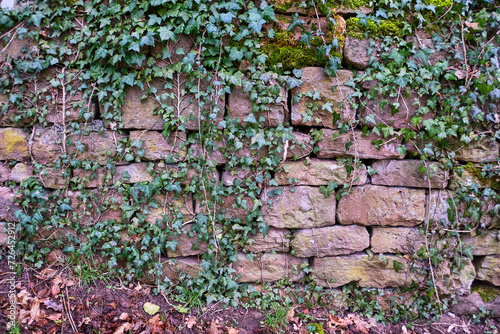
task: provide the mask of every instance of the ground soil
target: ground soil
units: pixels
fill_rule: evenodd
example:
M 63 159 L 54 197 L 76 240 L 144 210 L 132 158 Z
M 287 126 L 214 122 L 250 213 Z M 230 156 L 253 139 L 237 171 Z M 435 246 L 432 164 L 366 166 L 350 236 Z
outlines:
M 269 311 L 253 308 L 229 307 L 216 303 L 204 308 L 192 308 L 185 313 L 180 313 L 176 303 L 160 295 L 152 295 L 152 287 L 137 283 L 124 287 L 119 280 L 95 281 L 85 285 L 66 268 L 52 268 L 48 267 L 37 269 L 24 267 L 20 276 L 16 276 L 15 284 L 18 301 L 17 311 L 20 322 L 20 332 L 7 330 L 9 298 L 9 283 L 8 279 L 11 275 L 5 258 L 0 261 L 0 333 L 54 334 L 59 333 L 95 333 L 112 334 L 135 333 L 156 333 L 265 334 L 278 332 L 265 327 L 263 323 Z M 500 333 L 500 319 L 489 319 L 475 324 L 468 318 L 445 314 L 439 320 L 432 323 L 416 323 L 411 329 L 404 324 L 392 324 L 388 322 L 384 325 L 354 314 L 338 314 L 334 317 L 325 308 L 314 308 L 308 309 L 301 305 L 296 305 L 293 312 L 289 314 L 288 325 L 279 332 L 304 334 L 308 333 L 307 325 L 314 322 L 321 323 L 326 333 L 379 334 L 399 333 L 436 334 L 440 333 L 495 334 Z M 147 314 L 144 309 L 145 302 L 159 306 L 159 312 L 154 315 Z

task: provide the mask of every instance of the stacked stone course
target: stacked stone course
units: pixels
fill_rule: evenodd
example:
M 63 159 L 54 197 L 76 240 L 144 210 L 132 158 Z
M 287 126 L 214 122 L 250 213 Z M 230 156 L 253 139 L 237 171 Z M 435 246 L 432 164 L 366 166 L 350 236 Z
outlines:
M 397 129 L 411 126 L 409 120 L 419 107 L 413 101 L 423 102 L 426 98 L 409 91 L 404 99 L 408 108 L 393 115 L 388 107 L 379 109 L 379 98 L 365 101 L 365 107 L 355 110 L 347 97 L 354 90 L 346 84 L 354 73 L 348 70 L 339 70 L 335 78 L 328 77 L 319 66 L 302 69 L 302 85 L 290 91 L 280 87 L 282 102 L 270 105 L 264 116 L 268 127 L 292 124 L 296 144 L 291 143 L 281 172 L 275 175 L 279 187 L 264 187 L 260 198 L 264 220 L 270 227 L 265 237 L 262 233 L 256 235 L 241 249 L 233 266 L 240 282 L 271 282 L 286 278 L 297 281 L 303 277 L 301 266 L 310 265 L 313 271 L 312 279 L 324 287 L 339 287 L 352 282 L 362 287 L 385 288 L 404 286 L 423 279 L 420 273 L 409 271 L 415 264 L 402 255 L 412 255 L 427 244 L 422 232 L 428 219 L 448 220 L 447 210 L 463 211 L 464 207 L 450 208 L 446 202 L 462 184 L 491 186 L 471 173 L 450 176 L 435 162 L 428 162 L 426 168 L 433 171 L 433 178 L 420 172 L 421 160 L 416 160 L 417 148 L 408 146 L 406 157 L 397 150 L 404 143 L 399 138 L 381 138 L 372 133 L 365 135 L 360 128 L 348 133 L 340 133 L 333 121 L 333 113 L 320 108 L 309 116 L 307 91 L 319 91 L 321 104 L 330 103 L 334 113 L 338 113 L 341 121 L 363 120 L 369 114 L 374 114 L 377 121 L 392 125 Z M 138 87 L 126 89 L 121 122 L 96 123 L 96 130 L 86 134 L 68 132 L 66 136 L 78 146 L 68 146 L 68 154 L 82 160 L 88 159 L 101 165 L 93 172 L 75 169 L 71 175 L 65 175 L 53 165 L 63 152 L 61 127 L 15 128 L 12 120 L 17 111 L 9 106 L 0 119 L 0 224 L 15 221 L 14 191 L 6 185 L 18 184 L 33 176 L 39 178 L 47 189 L 60 189 L 70 177 L 82 178 L 84 187 L 93 189 L 118 182 L 129 183 L 152 182 L 152 170 L 175 174 L 175 164 L 185 160 L 188 154 L 200 154 L 200 146 L 186 143 L 187 132 L 199 131 L 201 119 L 195 108 L 186 108 L 184 116 L 188 121 L 183 129 L 164 138 L 162 134 L 164 119 L 155 113 L 159 103 L 152 98 L 142 99 L 143 91 Z M 437 270 L 437 285 L 441 293 L 469 294 L 472 282 L 476 279 L 500 287 L 500 217 L 497 203 L 485 203 L 485 208 L 496 214 L 482 216 L 477 236 L 463 235 L 460 242 L 473 247 L 474 260 L 467 262 L 460 273 Z M 197 238 L 196 231 L 178 236 L 176 251 L 166 250 L 164 275 L 175 281 L 180 269 L 194 276 L 199 269 L 199 256 L 211 246 L 194 242 Z M 213 121 L 216 125 L 225 117 L 239 119 L 242 125 L 254 109 L 249 95 L 236 86 L 226 100 L 223 96 L 217 102 L 220 110 Z M 499 160 L 499 142 L 493 139 L 473 143 L 457 151 L 458 161 L 479 163 Z M 215 145 L 221 148 L 210 156 L 223 172 L 214 174 L 212 180 L 227 187 L 252 175 L 250 170 L 228 166 L 228 158 L 223 153 L 226 138 Z M 370 42 L 348 39 L 345 45 L 344 62 L 358 69 L 366 69 L 370 58 L 363 54 Z M 169 193 L 159 200 L 179 207 L 187 223 L 199 212 L 206 212 L 203 204 L 189 196 L 177 199 Z M 127 163 L 116 149 L 117 142 L 127 137 L 132 143 L 142 141 L 142 162 Z M 253 199 L 244 196 L 248 210 L 235 205 L 236 196 L 229 196 L 218 208 L 231 217 L 240 217 L 245 224 L 247 212 L 253 207 Z M 351 193 L 339 199 L 333 194 L 326 198 L 319 189 L 331 182 L 349 187 Z M 87 214 L 85 219 L 92 219 L 97 208 L 80 203 L 78 191 L 69 195 L 76 211 Z M 98 109 L 105 107 L 92 105 L 84 111 L 92 115 L 86 121 L 69 109 L 66 121 L 92 122 Z M 268 154 L 267 150 L 253 151 L 246 144 L 233 155 L 257 159 Z M 336 158 L 357 158 L 362 162 L 349 174 Z M 99 219 L 123 219 L 116 205 L 101 214 Z M 322 140 L 316 144 L 318 150 L 315 154 L 309 129 L 322 130 Z M 148 221 L 153 222 L 170 213 L 160 208 L 148 214 Z M 112 176 L 108 176 L 104 167 L 110 159 L 118 165 Z M 50 124 L 61 124 L 62 117 L 56 113 L 48 118 Z M 48 165 L 46 172 L 35 174 L 34 164 Z M 383 140 L 383 144 L 378 150 L 371 144 L 375 140 Z M 287 102 L 289 93 L 295 102 L 288 111 Z M 6 244 L 6 234 L 1 230 L 0 241 Z M 368 175 L 367 166 L 377 171 L 375 175 Z M 250 260 L 246 253 L 255 253 L 254 261 Z M 197 174 L 193 169 L 188 174 L 188 179 Z M 394 269 L 395 262 L 402 264 L 399 270 Z M 9 102 L 0 95 L 0 104 Z M 378 84 L 374 83 L 364 88 L 371 89 Z M 170 156 L 169 165 L 163 162 Z M 114 193 L 117 202 L 122 200 Z

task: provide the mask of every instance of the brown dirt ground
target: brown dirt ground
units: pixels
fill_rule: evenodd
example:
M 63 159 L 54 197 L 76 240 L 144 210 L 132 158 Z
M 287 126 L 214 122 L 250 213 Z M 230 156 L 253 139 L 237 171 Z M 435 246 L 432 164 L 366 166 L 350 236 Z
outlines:
M 16 292 L 18 296 L 18 316 L 21 322 L 20 333 L 38 334 L 87 333 L 117 334 L 132 333 L 161 333 L 262 334 L 277 333 L 261 325 L 268 311 L 251 308 L 237 307 L 225 307 L 218 302 L 201 310 L 193 308 L 186 313 L 179 313 L 176 309 L 177 304 L 160 295 L 155 297 L 151 292 L 151 287 L 137 283 L 124 288 L 117 279 L 106 282 L 99 281 L 86 286 L 81 286 L 76 277 L 69 275 L 68 269 L 54 268 L 34 269 L 25 267 L 21 276 L 16 278 Z M 325 308 L 315 308 L 307 310 L 302 305 L 296 305 L 292 319 L 281 333 L 307 334 L 306 326 L 312 322 L 322 323 L 326 329 L 324 333 L 369 334 L 389 334 L 396 333 L 421 334 L 462 333 L 471 334 L 500 333 L 500 318 L 488 319 L 485 323 L 473 324 L 470 319 L 446 314 L 437 322 L 416 324 L 412 329 L 406 329 L 404 324 L 373 324 L 370 320 L 356 315 L 340 314 L 333 318 Z M 8 285 L 6 279 L 10 275 L 4 256 L 0 261 L 0 333 L 7 333 Z M 153 316 L 147 315 L 142 306 L 147 302 L 160 306 L 160 312 Z

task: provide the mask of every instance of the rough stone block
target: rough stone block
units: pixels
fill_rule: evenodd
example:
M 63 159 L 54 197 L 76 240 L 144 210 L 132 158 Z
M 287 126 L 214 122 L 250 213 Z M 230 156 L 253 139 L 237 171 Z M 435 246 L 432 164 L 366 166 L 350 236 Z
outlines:
M 162 226 L 165 227 L 163 223 L 165 218 L 167 223 L 171 223 L 176 219 L 181 219 L 183 223 L 193 219 L 195 215 L 193 208 L 193 201 L 191 193 L 185 193 L 180 196 L 169 192 L 155 196 L 155 199 L 158 204 L 158 208 L 149 208 L 149 212 L 143 212 L 147 215 L 145 220 L 154 225 L 158 220 L 162 222 Z
M 438 268 L 435 269 L 435 278 L 438 291 L 442 294 L 453 294 L 462 295 L 470 293 L 472 284 L 476 276 L 476 271 L 470 259 L 466 259 L 463 269 L 458 273 L 450 269 L 451 265 L 447 260 L 439 264 Z
M 455 193 L 452 191 L 443 191 L 433 190 L 428 196 L 427 202 L 429 213 L 429 219 L 437 220 L 438 221 L 443 220 L 449 224 L 449 220 L 448 211 L 452 212 L 455 216 L 455 221 L 459 222 L 464 225 L 478 223 L 472 216 L 466 204 L 455 198 Z M 480 211 L 484 213 L 479 219 L 479 228 L 500 228 L 500 211 L 498 208 L 498 204 L 493 198 L 488 200 L 475 203 L 480 206 Z M 451 198 L 453 201 L 453 205 L 451 206 L 447 203 Z
M 120 206 L 123 202 L 123 196 L 119 194 L 116 189 L 111 189 L 106 191 L 91 189 L 93 190 L 79 191 L 69 191 L 68 196 L 71 201 L 71 206 L 74 210 L 70 212 L 70 218 L 83 224 L 90 225 L 94 225 L 99 222 L 103 222 L 109 219 L 120 222 L 122 217 Z
M 118 154 L 117 149 L 117 142 L 126 136 L 117 133 L 116 131 L 100 131 L 98 132 L 91 132 L 87 135 L 80 135 L 72 134 L 68 136 L 76 146 L 70 145 L 67 146 L 68 154 L 73 155 L 80 160 L 89 160 L 93 162 L 97 162 L 101 165 L 106 165 L 110 159 L 116 158 Z
M 205 154 L 205 159 L 212 161 L 212 165 L 216 165 L 218 166 L 226 164 L 228 162 L 228 158 L 226 158 L 224 153 L 219 149 L 226 144 L 225 140 L 220 141 L 212 141 L 212 146 L 205 145 L 205 151 L 202 150 L 202 146 L 199 144 L 195 144 L 191 145 L 192 152 L 189 156 L 197 157 L 204 152 Z
M 179 236 L 174 237 L 172 236 L 166 238 L 170 241 L 176 240 L 179 243 L 176 245 L 175 252 L 167 248 L 167 253 L 168 257 L 182 257 L 202 254 L 207 251 L 208 247 L 208 243 L 198 241 L 198 233 L 192 229 L 197 224 L 189 224 L 184 227 L 185 233 L 183 233 Z
M 371 239 L 371 250 L 375 253 L 390 253 L 413 254 L 417 252 L 425 243 L 425 236 L 420 234 L 418 228 L 394 227 L 374 227 Z
M 456 172 L 450 177 L 449 188 L 455 190 L 463 187 L 467 187 L 476 186 L 480 188 L 492 188 L 497 190 L 500 189 L 500 180 L 497 178 L 492 178 L 490 179 L 486 178 L 482 178 L 479 174 L 481 170 L 479 167 L 477 170 L 479 173 L 477 174 L 472 171 L 463 170 L 460 176 Z
M 11 188 L 7 187 L 0 187 L 0 221 L 12 222 L 16 221 L 15 217 L 14 215 L 16 211 L 20 209 L 15 203 L 15 193 Z
M 376 53 L 376 49 L 380 43 L 378 43 L 371 39 L 365 39 L 361 40 L 348 36 L 346 36 L 343 52 L 343 59 L 346 64 L 362 70 L 368 68 L 370 60 L 372 57 L 377 60 Z M 370 48 L 371 50 L 370 54 L 369 54 Z
M 186 149 L 185 145 L 186 139 L 186 132 L 180 132 L 172 133 L 168 138 L 164 138 L 161 132 L 153 131 L 130 131 L 130 140 L 133 146 L 135 142 L 142 141 L 142 145 L 141 149 L 144 149 L 144 154 L 142 158 L 149 161 L 163 160 L 172 155 L 174 161 L 183 160 L 186 156 Z M 135 148 L 136 152 L 137 148 Z
M 287 185 L 292 184 L 318 186 L 319 185 L 326 185 L 330 182 L 335 182 L 338 184 L 345 184 L 362 185 L 366 183 L 367 179 L 367 171 L 363 164 L 362 168 L 356 168 L 348 176 L 346 169 L 343 165 L 339 165 L 336 161 L 330 161 L 312 158 L 308 162 L 302 161 L 288 161 L 283 164 L 283 171 L 279 172 L 275 175 L 279 185 Z
M 425 191 L 420 189 L 410 189 L 406 188 L 377 186 L 367 185 L 368 186 L 353 187 L 352 193 L 340 199 L 337 211 L 337 217 L 339 222 L 344 225 L 354 224 L 379 226 L 405 226 L 410 227 L 418 225 L 424 220 L 425 212 Z
M 8 242 L 9 242 L 9 238 L 14 239 L 15 237 L 15 235 L 14 234 L 10 234 L 9 231 L 13 231 L 13 229 L 11 225 L 10 227 L 8 222 L 0 222 L 0 246 L 7 246 Z
M 322 141 L 317 143 L 317 147 L 321 150 L 315 155 L 319 158 L 355 157 L 362 159 L 401 159 L 405 157 L 396 150 L 400 146 L 403 140 L 394 138 L 382 138 L 371 132 L 368 136 L 363 135 L 362 131 L 357 131 L 356 129 L 354 136 L 351 132 L 342 134 L 338 131 L 326 129 L 323 129 L 323 137 Z M 384 144 L 378 149 L 371 143 L 376 140 L 382 140 L 387 143 Z
M 485 281 L 496 286 L 500 286 L 500 255 L 496 255 L 492 256 L 486 256 L 480 260 L 477 266 L 477 279 L 480 280 Z
M 258 282 L 273 282 L 285 278 L 289 279 L 293 281 L 298 281 L 303 275 L 300 268 L 299 268 L 302 263 L 307 263 L 307 259 L 301 259 L 287 254 L 277 253 L 273 254 L 267 253 L 254 257 L 253 262 L 247 258 L 245 254 L 240 252 L 237 256 L 237 261 L 233 264 L 233 268 L 237 271 L 233 275 L 242 275 L 237 281 L 241 283 Z
M 248 169 L 244 170 L 240 167 L 235 167 L 228 170 L 224 170 L 222 174 L 222 181 L 225 187 L 226 186 L 231 186 L 235 185 L 235 181 L 237 180 L 242 183 L 240 186 L 243 186 L 243 182 L 248 178 L 250 177 L 251 180 L 255 180 L 255 176 L 252 170 Z
M 447 173 L 444 169 L 440 168 L 438 163 L 432 162 L 427 162 L 427 173 L 422 174 L 419 169 L 422 165 L 421 160 L 384 160 L 382 161 L 377 161 L 372 164 L 372 168 L 378 171 L 376 174 L 372 175 L 372 184 L 376 185 L 395 186 L 422 188 L 433 188 L 442 189 L 446 188 L 448 182 L 447 177 Z M 430 173 L 433 177 L 428 177 Z
M 0 60 L 5 61 L 8 59 L 17 59 L 26 55 L 32 52 L 38 52 L 38 44 L 37 42 L 27 38 L 24 34 L 21 35 L 16 32 L 11 38 L 10 42 L 5 42 L 3 39 L 0 43 Z M 22 7 L 22 5 L 16 3 L 18 2 L 14 0 L 9 1 L 4 0 L 7 4 L 11 3 L 12 9 Z M 4 8 L 3 3 L 1 8 Z
M 313 146 L 311 143 L 311 137 L 310 135 L 298 132 L 292 132 L 293 140 L 288 140 L 287 154 L 286 156 L 287 160 L 294 160 L 303 158 L 313 152 Z
M 335 214 L 336 200 L 334 195 L 327 198 L 319 192 L 319 188 L 315 187 L 301 186 L 283 188 L 271 187 L 265 188 L 260 199 L 264 205 L 262 209 L 264 221 L 270 226 L 278 228 L 309 228 L 335 225 Z M 270 205 L 268 201 L 273 201 Z
M 240 218 L 242 223 L 245 224 L 247 221 L 247 215 L 253 211 L 254 201 L 250 196 L 231 194 L 233 195 L 224 196 L 220 202 L 215 202 L 211 199 L 207 204 L 207 200 L 196 200 L 195 205 L 195 212 L 213 216 L 214 212 L 221 213 L 225 214 L 227 218 Z
M 50 168 L 52 167 L 47 167 L 40 171 L 40 172 L 37 176 L 45 188 L 54 189 L 60 189 L 64 188 L 67 182 L 71 175 L 68 171 L 60 169 Z
M 270 227 L 267 233 L 265 239 L 261 232 L 259 232 L 254 236 L 249 234 L 249 242 L 246 243 L 244 247 L 246 251 L 257 253 L 262 253 L 274 251 L 288 253 L 290 249 L 290 237 L 291 235 L 289 229 L 278 229 Z
M 473 256 L 496 255 L 500 255 L 500 230 L 492 230 L 480 229 L 477 234 L 473 236 L 469 234 L 462 234 L 462 242 L 467 246 L 473 246 Z
M 9 180 L 10 178 L 11 171 L 7 164 L 8 163 L 0 163 L 0 185 Z
M 73 172 L 73 179 L 74 183 L 78 184 L 82 184 L 86 188 L 96 188 L 100 186 L 106 185 L 110 185 L 112 181 L 113 177 L 112 173 L 104 168 L 99 167 L 94 170 L 74 169 Z
M 148 168 L 148 163 L 142 162 L 144 163 L 135 163 L 128 165 L 118 166 L 114 175 L 114 182 L 119 181 L 123 183 L 129 183 L 131 184 L 141 182 L 151 182 L 154 178 L 152 174 L 153 170 L 149 171 Z
M 275 11 L 281 13 L 290 14 L 294 14 L 296 13 L 302 15 L 315 16 L 316 14 L 315 8 L 308 5 L 304 7 L 301 3 L 297 3 L 296 1 L 292 0 L 272 0 L 269 2 L 275 6 Z M 344 16 L 348 14 L 355 14 L 359 11 L 363 14 L 369 14 L 374 10 L 368 6 L 347 6 L 339 4 L 335 8 L 335 12 L 336 14 Z
M 125 90 L 124 104 L 120 109 L 122 113 L 121 121 L 124 129 L 134 129 L 157 130 L 163 130 L 165 121 L 161 115 L 154 113 L 155 109 L 159 107 L 159 103 L 152 97 L 147 97 L 143 99 L 141 98 L 147 93 L 137 86 L 129 87 Z
M 28 156 L 28 140 L 29 134 L 21 129 L 13 128 L 0 128 L 0 160 L 25 160 Z
M 242 86 L 235 86 L 230 95 L 228 100 L 229 116 L 234 119 L 239 119 L 241 125 L 245 126 L 249 123 L 244 120 L 252 114 L 258 123 L 260 115 L 266 119 L 262 125 L 266 127 L 276 127 L 282 124 L 286 121 L 287 103 L 287 91 L 275 82 L 269 81 L 267 84 L 271 90 L 277 87 L 279 91 L 279 95 L 276 102 L 263 106 L 266 110 L 260 112 L 251 100 L 249 92 L 244 92 Z
M 363 107 L 360 112 L 360 117 L 364 124 L 370 127 L 374 127 L 376 125 L 365 119 L 372 114 L 376 124 L 384 123 L 385 124 L 391 126 L 395 129 L 408 128 L 412 128 L 414 127 L 411 121 L 412 117 L 416 116 L 419 108 L 427 105 L 426 104 L 427 98 L 424 96 L 420 96 L 415 91 L 402 92 L 396 96 L 387 96 L 377 91 L 372 99 L 367 98 L 362 101 Z M 430 112 L 425 115 L 421 115 L 422 120 L 429 119 L 435 116 Z M 395 103 L 400 105 L 396 108 L 397 112 L 393 114 L 393 110 L 391 108 Z M 389 102 L 381 108 L 379 104 L 383 101 Z
M 415 279 L 415 275 L 409 272 L 409 265 L 405 259 L 396 256 L 388 255 L 385 256 L 387 265 L 381 260 L 379 256 L 374 256 L 370 260 L 370 256 L 363 254 L 353 254 L 355 255 L 318 258 L 315 258 L 313 264 L 313 279 L 320 285 L 326 287 L 339 287 L 355 281 L 359 287 L 381 288 L 407 286 Z M 393 266 L 394 260 L 403 265 L 397 273 Z
M 473 141 L 467 146 L 463 146 L 463 144 L 455 144 L 460 147 L 455 153 L 455 158 L 460 161 L 475 162 L 487 162 L 491 161 L 493 162 L 499 159 L 500 144 L 495 140 L 490 138 L 490 139 L 477 140 Z
M 333 226 L 310 229 L 303 229 L 294 233 L 294 237 L 291 243 L 291 247 L 293 251 L 294 256 L 301 257 L 320 257 L 338 255 L 345 255 L 364 250 L 370 246 L 370 237 L 366 227 L 355 225 L 349 226 Z
M 339 114 L 342 121 L 353 121 L 356 113 L 351 106 L 346 97 L 355 91 L 352 88 L 342 85 L 352 77 L 352 72 L 347 70 L 337 70 L 337 77 L 331 78 L 326 75 L 321 67 L 308 67 L 303 69 L 302 78 L 303 84 L 299 87 L 292 89 L 293 100 L 291 117 L 293 125 L 300 126 L 319 126 L 334 129 L 338 126 L 333 122 L 334 118 L 333 112 Z M 304 95 L 309 91 L 319 95 L 317 99 L 313 99 Z M 311 110 L 307 105 L 312 102 L 318 105 L 317 110 Z M 322 108 L 328 104 L 331 108 L 332 112 Z M 299 99 L 297 103 L 296 99 Z
M 26 164 L 22 163 L 17 163 L 12 169 L 10 173 L 10 180 L 19 183 L 26 180 L 30 177 L 33 176 L 33 166 L 31 165 Z
M 490 312 L 490 317 L 496 318 L 500 317 L 500 298 L 498 297 L 492 301 L 488 302 L 483 301 L 481 296 L 476 290 L 469 295 L 463 296 L 457 296 L 456 301 L 458 302 L 450 307 L 450 311 L 457 315 L 465 316 L 469 316 L 473 314 L 478 314 L 482 312 L 486 311 Z
M 32 152 L 32 157 L 35 163 L 39 163 L 45 165 L 53 163 L 59 158 L 63 151 L 62 143 L 63 137 L 62 131 L 58 131 L 54 129 L 41 128 L 37 128 L 33 139 Z

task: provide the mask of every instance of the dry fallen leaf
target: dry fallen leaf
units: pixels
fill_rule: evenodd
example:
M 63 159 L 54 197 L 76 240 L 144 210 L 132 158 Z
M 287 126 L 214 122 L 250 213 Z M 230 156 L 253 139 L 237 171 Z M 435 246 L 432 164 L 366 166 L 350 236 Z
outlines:
M 455 75 L 459 80 L 464 79 L 467 75 L 467 71 L 459 69 L 455 71 Z
M 37 322 L 40 318 L 40 303 L 37 297 L 31 299 L 30 314 L 30 320 L 28 321 L 28 325 L 29 325 L 34 322 Z
M 231 327 L 226 327 L 227 331 L 227 334 L 238 334 L 239 332 L 239 331 Z
M 143 307 L 145 312 L 149 314 L 150 315 L 154 315 L 159 311 L 160 307 L 157 305 L 147 302 L 143 305 Z
M 132 324 L 131 324 L 127 322 L 121 325 L 117 328 L 113 334 L 124 334 L 125 331 L 128 331 L 132 329 Z
M 295 307 L 292 307 L 287 313 L 287 318 L 288 322 L 293 321 L 295 322 L 295 314 L 294 310 L 295 312 Z
M 212 321 L 209 329 L 207 333 L 208 334 L 222 334 L 222 332 L 220 330 L 219 325 L 217 321 Z
M 196 323 L 197 321 L 196 317 L 192 316 L 189 316 L 186 322 L 186 324 L 187 328 L 191 329 Z
M 126 313 L 122 313 L 119 318 L 119 320 L 124 321 L 126 321 L 129 317 L 130 316 Z
M 480 27 L 478 27 L 478 23 L 476 22 L 467 22 L 466 20 L 465 24 L 466 26 L 475 30 L 476 30 Z
M 42 280 L 45 280 L 53 277 L 57 274 L 57 270 L 50 268 L 46 268 L 41 271 L 39 275 L 36 275 L 36 277 Z
M 61 311 L 63 310 L 63 306 L 60 304 L 59 304 L 56 302 L 49 299 L 45 299 L 44 301 L 43 299 L 43 303 L 47 308 L 51 308 L 56 311 Z
M 47 319 L 52 321 L 56 321 L 60 319 L 62 315 L 60 314 L 62 313 L 54 313 L 56 314 L 52 314 L 48 316 L 47 315 Z
M 52 282 L 51 292 L 53 297 L 55 297 L 60 293 L 60 289 L 59 285 L 64 282 L 60 276 L 57 276 Z

